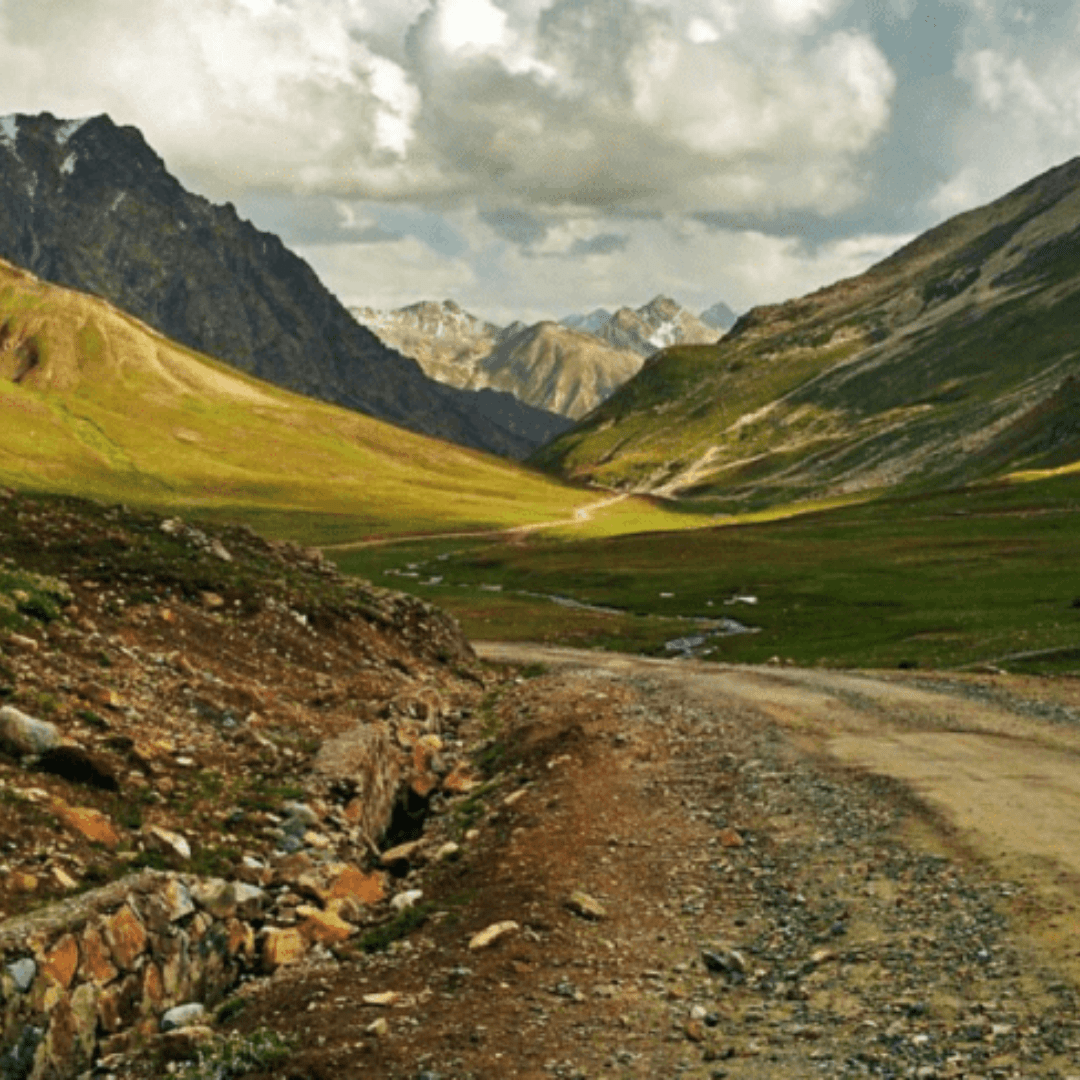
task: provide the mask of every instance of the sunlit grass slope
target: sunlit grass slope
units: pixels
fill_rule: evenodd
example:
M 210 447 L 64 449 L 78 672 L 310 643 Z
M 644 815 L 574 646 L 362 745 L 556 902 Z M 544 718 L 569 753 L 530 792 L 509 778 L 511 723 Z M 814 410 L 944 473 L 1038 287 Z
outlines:
M 501 527 L 564 518 L 599 499 L 597 494 L 566 486 L 519 466 L 277 389 L 174 343 L 97 298 L 50 285 L 0 261 L 0 484 L 180 508 L 247 520 L 266 531 L 326 543 L 377 534 Z

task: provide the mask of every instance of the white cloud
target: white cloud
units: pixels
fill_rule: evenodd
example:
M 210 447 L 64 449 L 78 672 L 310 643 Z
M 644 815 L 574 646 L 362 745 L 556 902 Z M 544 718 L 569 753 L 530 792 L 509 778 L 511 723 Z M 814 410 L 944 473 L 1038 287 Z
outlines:
M 720 40 L 722 35 L 713 23 L 703 18 L 695 18 L 690 21 L 687 30 L 687 39 L 694 44 L 709 44 Z
M 839 5 L 838 0 L 770 0 L 771 9 L 775 17 L 784 25 L 799 28 L 808 28 L 818 21 L 832 15 Z
M 969 29 L 968 39 L 957 60 L 955 76 L 970 92 L 972 107 L 960 117 L 954 137 L 959 165 L 930 197 L 929 209 L 946 214 L 977 206 L 1076 154 L 1080 143 L 1080 59 L 1071 40 L 1062 39 L 1052 26 L 1040 33 L 1016 38 L 1003 37 L 993 9 L 985 11 L 983 20 Z M 1002 22 L 1011 23 L 1012 6 L 1004 8 Z
M 487 0 L 441 0 L 437 10 L 437 20 L 440 42 L 448 52 L 453 53 L 467 49 L 481 49 L 506 45 L 508 37 L 506 13 Z

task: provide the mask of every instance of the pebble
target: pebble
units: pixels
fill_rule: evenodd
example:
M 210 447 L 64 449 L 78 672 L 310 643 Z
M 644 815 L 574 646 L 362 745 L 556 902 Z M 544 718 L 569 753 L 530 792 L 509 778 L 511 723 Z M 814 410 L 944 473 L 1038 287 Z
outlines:
M 508 920 L 493 924 L 473 936 L 470 940 L 468 946 L 470 950 L 485 948 L 504 935 L 519 929 L 519 923 Z
M 167 1010 L 160 1020 L 160 1028 L 164 1032 L 200 1024 L 206 1019 L 206 1008 L 200 1003 L 189 1003 Z

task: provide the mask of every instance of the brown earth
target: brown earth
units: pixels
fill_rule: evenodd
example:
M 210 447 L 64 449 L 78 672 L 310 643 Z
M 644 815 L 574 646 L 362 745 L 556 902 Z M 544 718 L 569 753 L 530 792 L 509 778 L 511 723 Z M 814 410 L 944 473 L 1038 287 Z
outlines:
M 296 1050 L 263 1076 L 420 1078 L 917 1076 L 1069 1077 L 1080 1074 L 1080 1017 L 1077 1013 L 1076 881 L 1070 874 L 1077 779 L 1069 775 L 1080 711 L 1076 681 L 730 668 L 526 646 L 479 645 L 487 660 L 525 664 L 530 678 L 501 685 L 459 733 L 481 753 L 495 784 L 479 798 L 451 803 L 426 825 L 432 849 L 451 837 L 463 845 L 457 858 L 413 869 L 397 886 L 424 890 L 426 920 L 385 953 L 354 950 L 243 988 L 245 1007 L 229 1026 L 248 1034 L 267 1027 L 292 1035 Z M 518 925 L 484 949 L 469 949 L 475 933 L 508 919 Z M 586 918 L 569 903 L 579 889 L 604 907 L 602 918 Z M 1015 767 L 1029 756 L 1039 765 L 1018 782 Z M 1027 802 L 1010 816 L 995 807 L 1016 797 Z M 363 995 L 396 994 L 390 1004 L 365 1004 Z M 1047 830 L 1033 829 L 1035 812 L 1049 814 Z
M 254 874 L 269 892 L 268 924 L 288 926 L 292 911 L 326 924 L 327 943 L 268 977 L 253 968 L 206 1032 L 121 1046 L 100 1061 L 93 1075 L 286 1078 L 719 1077 L 1080 1077 L 1078 920 L 1080 685 L 1073 679 L 730 667 L 518 645 L 479 645 L 480 664 L 449 620 L 419 602 L 341 579 L 313 553 L 265 542 L 242 530 L 202 531 L 124 509 L 0 496 L 1 585 L 30 616 L 0 646 L 0 692 L 7 703 L 50 720 L 77 749 L 52 762 L 0 753 L 1 911 L 13 916 L 147 864 L 223 876 Z M 382 838 L 361 835 L 326 772 L 361 721 L 385 725 L 416 763 L 422 728 L 441 726 L 440 751 L 404 774 L 421 800 Z M 315 816 L 301 842 L 310 859 L 332 854 L 367 875 L 386 862 L 378 850 L 421 830 L 419 850 L 390 861 L 387 898 L 374 895 L 345 921 L 317 910 L 281 861 L 294 801 Z M 250 1048 L 268 1028 L 288 1042 L 275 1064 L 224 1065 L 223 1037 Z M 157 842 L 150 825 L 187 838 L 190 859 Z M 58 580 L 69 590 L 64 614 L 45 612 Z M 105 819 L 115 835 L 81 833 L 65 804 L 96 829 Z M 469 948 L 478 932 L 514 923 L 486 947 Z M 391 905 L 410 889 L 424 895 L 402 915 Z M 208 1040 L 202 1065 L 182 1059 L 199 1038 Z M 51 578 L 5 578 L 23 568 Z

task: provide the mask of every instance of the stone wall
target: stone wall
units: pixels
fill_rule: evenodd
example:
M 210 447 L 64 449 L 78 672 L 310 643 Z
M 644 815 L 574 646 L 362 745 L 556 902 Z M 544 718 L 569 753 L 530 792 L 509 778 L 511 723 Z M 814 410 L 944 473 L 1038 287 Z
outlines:
M 260 927 L 270 894 L 257 886 L 179 874 L 148 871 L 0 926 L 0 1079 L 5 1080 L 51 1080 L 75 1076 L 87 1070 L 96 1056 L 125 1048 L 133 1038 L 157 1032 L 167 1009 L 189 1002 L 217 1004 L 244 972 L 280 963 L 280 931 Z M 290 931 L 297 939 L 290 955 L 301 955 L 316 936 L 302 928 Z

